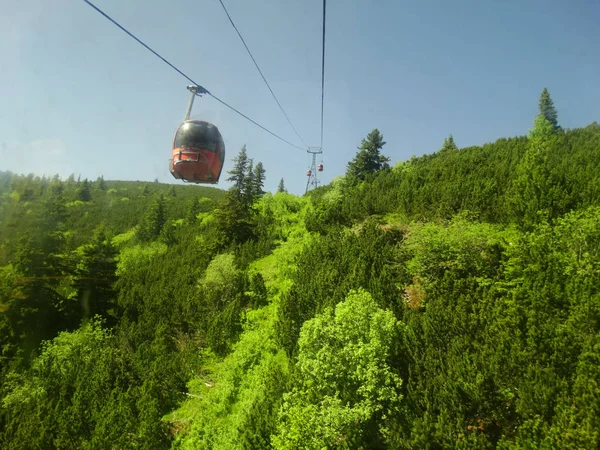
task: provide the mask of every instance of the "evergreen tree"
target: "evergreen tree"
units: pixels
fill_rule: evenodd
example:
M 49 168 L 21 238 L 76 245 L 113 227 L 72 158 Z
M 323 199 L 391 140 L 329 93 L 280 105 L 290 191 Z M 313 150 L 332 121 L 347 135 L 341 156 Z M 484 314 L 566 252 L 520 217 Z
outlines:
M 348 163 L 347 175 L 359 180 L 364 180 L 367 175 L 375 173 L 381 170 L 389 168 L 389 158 L 381 155 L 380 151 L 386 143 L 383 139 L 383 135 L 375 128 L 366 138 L 362 140 L 361 145 L 358 149 L 359 151 L 353 160 Z
M 167 222 L 163 227 L 159 236 L 159 241 L 165 244 L 170 247 L 178 242 L 176 234 L 176 225 L 171 222 Z
M 227 244 L 231 242 L 242 243 L 255 237 L 254 232 L 254 226 L 251 213 L 252 211 L 244 201 L 239 198 L 235 191 L 228 191 L 225 198 L 220 202 L 219 207 L 215 210 L 213 214 L 215 218 L 215 229 L 221 232 L 224 240 Z
M 99 189 L 104 191 L 105 190 L 106 190 L 105 180 L 104 180 L 103 176 L 101 176 L 97 179 L 98 187 Z
M 242 187 L 241 191 L 241 195 L 247 205 L 252 205 L 255 199 L 254 196 L 254 192 L 253 188 L 254 184 L 254 169 L 253 160 L 249 158 L 249 160 Z
M 529 131 L 529 146 L 515 171 L 515 177 L 506 197 L 506 210 L 510 212 L 518 223 L 528 229 L 544 218 L 550 219 L 564 213 L 559 206 L 567 200 L 568 193 L 564 192 L 564 182 L 559 174 L 552 170 L 551 157 L 552 149 L 556 147 L 558 137 L 550 121 L 546 119 L 544 115 L 540 114 L 535 119 L 534 128 Z
M 28 240 L 21 240 L 18 245 L 14 261 L 14 267 L 19 274 L 25 277 L 22 283 L 11 292 L 7 292 L 9 296 L 3 300 L 7 306 L 2 315 L 4 337 L 2 343 L 4 347 L 0 361 L 0 370 L 6 362 L 6 358 L 21 357 L 25 360 L 38 346 L 41 341 L 52 338 L 62 329 L 68 326 L 64 318 L 66 299 L 59 294 L 56 289 L 62 274 L 62 268 L 58 259 L 54 254 L 48 254 L 38 243 Z
M 153 203 L 145 217 L 142 220 L 138 233 L 139 238 L 143 241 L 149 241 L 155 239 L 159 236 L 166 221 L 166 215 L 163 195 L 161 194 L 159 198 Z
M 553 102 L 547 89 L 548 88 L 544 88 L 541 94 L 539 101 L 539 106 L 540 114 L 547 119 L 555 130 L 560 128 L 557 121 L 558 114 L 553 104 Z
M 253 176 L 253 184 L 252 186 L 253 196 L 255 200 L 263 196 L 264 194 L 263 188 L 264 186 L 265 174 L 266 172 L 262 163 L 263 162 L 259 162 L 254 169 Z
M 192 201 L 188 210 L 187 219 L 190 223 L 194 223 L 196 220 L 201 208 L 200 207 L 199 199 L 197 198 L 193 200 Z
M 234 184 L 234 188 L 236 188 L 241 196 L 246 179 L 246 175 L 249 162 L 245 144 L 241 150 L 239 154 L 233 159 L 233 169 L 229 171 L 230 177 L 225 180 L 228 181 L 232 181 Z
M 115 273 L 117 266 L 115 258 L 118 252 L 103 232 L 98 232 L 91 244 L 84 246 L 82 250 L 82 256 L 76 268 L 73 283 L 79 301 L 81 318 L 89 319 L 98 313 L 106 318 L 116 296 L 113 286 L 116 281 Z
M 238 199 L 247 205 L 252 205 L 254 201 L 264 194 L 263 190 L 265 175 L 265 171 L 261 161 L 254 167 L 253 159 L 248 158 L 246 147 L 244 144 L 239 154 L 233 160 L 234 166 L 232 170 L 227 172 L 231 175 L 226 181 L 233 181 L 235 185 L 231 188 L 236 194 Z
M 163 449 L 170 448 L 168 425 L 160 419 L 164 412 L 160 411 L 159 395 L 152 392 L 160 391 L 153 382 L 139 379 L 145 368 L 136 368 L 127 352 L 122 350 L 112 333 L 104 329 L 101 322 L 95 320 L 73 333 L 63 333 L 44 345 L 29 370 L 13 375 L 13 382 L 3 390 L 4 411 L 11 412 L 3 417 L 0 442 L 5 450 L 28 448 L 142 448 Z
M 284 185 L 284 180 L 282 177 L 281 179 L 278 186 L 277 192 L 282 192 L 280 193 L 287 192 L 287 191 Z
M 452 135 L 449 136 L 449 137 L 444 140 L 444 143 L 441 151 L 456 150 L 458 150 L 458 148 L 455 143 Z
M 80 200 L 84 202 L 89 202 L 91 199 L 91 195 L 90 186 L 88 181 L 87 178 L 78 186 L 76 195 L 78 200 Z

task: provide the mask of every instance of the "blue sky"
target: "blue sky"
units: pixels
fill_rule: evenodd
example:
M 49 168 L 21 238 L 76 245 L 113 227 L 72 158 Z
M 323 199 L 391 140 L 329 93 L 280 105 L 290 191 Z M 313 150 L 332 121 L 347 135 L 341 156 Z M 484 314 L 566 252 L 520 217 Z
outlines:
M 600 3 L 596 0 L 551 1 L 519 0 L 328 0 L 327 19 L 324 152 L 322 182 L 327 183 L 344 172 L 362 138 L 378 127 L 387 143 L 382 152 L 395 163 L 438 150 L 449 133 L 460 147 L 485 144 L 498 138 L 526 134 L 537 113 L 537 102 L 543 86 L 549 89 L 564 128 L 580 127 L 600 119 Z M 0 30 L 0 170 L 90 178 L 176 182 L 167 171 L 173 134 L 184 115 L 188 100 L 187 81 L 80 0 L 3 1 Z M 217 0 L 97 0 L 93 2 L 211 92 L 290 141 L 301 144 L 270 95 Z M 309 145 L 320 145 L 320 113 L 321 0 L 223 0 L 296 129 Z M 266 189 L 274 191 L 282 176 L 290 192 L 304 193 L 309 155 L 282 143 L 209 97 L 197 99 L 192 116 L 216 123 L 223 134 L 227 150 L 227 161 L 219 187 L 228 188 L 225 172 L 244 143 L 255 162 L 262 161 L 267 171 Z

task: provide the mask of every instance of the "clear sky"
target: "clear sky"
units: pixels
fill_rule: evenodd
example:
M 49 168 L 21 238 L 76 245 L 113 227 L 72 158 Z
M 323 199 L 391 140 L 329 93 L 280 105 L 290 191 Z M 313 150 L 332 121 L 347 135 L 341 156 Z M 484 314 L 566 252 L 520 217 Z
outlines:
M 380 129 L 387 143 L 382 151 L 394 163 L 438 150 L 450 133 L 459 147 L 484 144 L 499 138 L 526 134 L 533 122 L 541 89 L 548 87 L 559 114 L 559 124 L 569 129 L 600 120 L 600 2 L 596 0 L 329 0 L 327 14 L 324 154 L 321 181 L 325 183 L 344 173 L 360 142 L 374 127 Z M 174 131 L 183 118 L 188 100 L 187 81 L 80 0 L 0 0 L 0 170 L 39 174 L 80 175 L 83 179 L 158 180 L 178 184 L 167 171 Z M 98 0 L 94 3 L 218 97 L 294 143 L 301 144 L 276 105 L 217 0 Z M 309 145 L 320 145 L 321 0 L 223 0 L 296 129 Z M 282 143 L 209 97 L 197 99 L 192 116 L 216 123 L 224 136 L 228 157 L 219 187 L 228 188 L 226 171 L 244 143 L 255 162 L 262 161 L 267 171 L 266 189 L 274 192 L 281 177 L 291 193 L 304 193 L 309 155 Z

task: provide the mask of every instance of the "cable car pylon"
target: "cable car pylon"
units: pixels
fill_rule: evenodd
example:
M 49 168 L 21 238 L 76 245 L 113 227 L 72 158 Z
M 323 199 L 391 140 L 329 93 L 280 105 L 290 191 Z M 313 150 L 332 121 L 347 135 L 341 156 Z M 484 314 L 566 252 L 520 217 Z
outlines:
M 307 153 L 312 154 L 312 161 L 310 169 L 306 173 L 308 177 L 305 194 L 310 190 L 318 187 L 318 183 L 317 172 L 323 171 L 323 165 L 322 163 L 317 166 L 316 161 L 316 156 L 323 153 L 322 151 L 322 147 L 310 147 L 307 149 Z

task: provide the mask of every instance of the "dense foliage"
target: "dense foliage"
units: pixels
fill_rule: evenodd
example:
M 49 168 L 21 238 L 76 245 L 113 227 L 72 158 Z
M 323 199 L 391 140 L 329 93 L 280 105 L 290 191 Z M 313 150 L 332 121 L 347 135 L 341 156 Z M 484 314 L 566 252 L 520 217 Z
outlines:
M 263 192 L 264 168 L 249 157 L 244 146 L 228 176 L 234 185 L 230 191 L 155 183 L 47 179 L 0 172 L 0 447 L 5 448 L 141 448 L 145 449 L 350 448 L 599 448 L 600 436 L 600 125 L 564 131 L 546 90 L 540 98 L 540 113 L 528 135 L 460 150 L 450 135 L 438 152 L 389 166 L 382 133 L 374 129 L 362 142 L 345 175 L 301 198 L 287 193 L 282 179 L 276 194 Z

